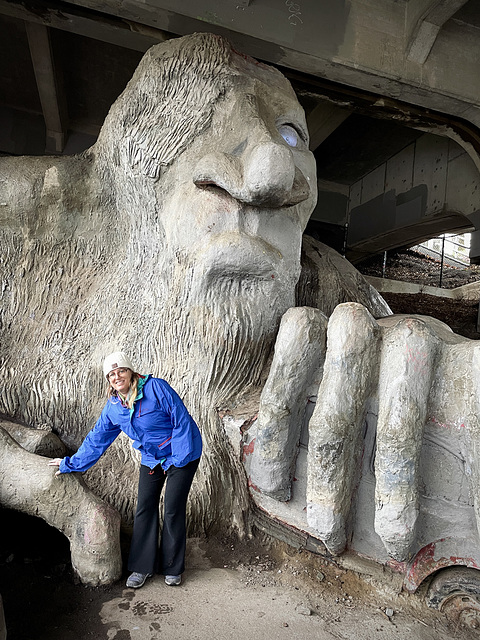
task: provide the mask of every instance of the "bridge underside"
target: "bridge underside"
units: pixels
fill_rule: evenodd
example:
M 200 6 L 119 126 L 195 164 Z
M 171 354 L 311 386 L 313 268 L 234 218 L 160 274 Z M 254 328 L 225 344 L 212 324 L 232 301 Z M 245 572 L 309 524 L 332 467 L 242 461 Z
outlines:
M 213 1 L 184 0 L 181 11 L 173 0 L 131 0 L 119 3 L 114 0 L 42 1 L 30 5 L 14 0 L 0 0 L 0 154 L 12 155 L 73 154 L 88 148 L 94 141 L 110 106 L 126 85 L 144 52 L 156 42 L 196 31 L 209 31 L 227 36 L 238 49 L 268 63 L 277 65 L 290 79 L 306 111 L 318 169 L 319 201 L 308 230 L 357 262 L 374 253 L 413 244 L 444 232 L 473 231 L 480 228 L 479 150 L 480 102 L 480 7 L 475 0 L 374 1 L 366 4 L 357 0 L 335 0 L 274 3 L 269 0 Z M 473 235 L 471 261 L 480 263 L 480 240 Z

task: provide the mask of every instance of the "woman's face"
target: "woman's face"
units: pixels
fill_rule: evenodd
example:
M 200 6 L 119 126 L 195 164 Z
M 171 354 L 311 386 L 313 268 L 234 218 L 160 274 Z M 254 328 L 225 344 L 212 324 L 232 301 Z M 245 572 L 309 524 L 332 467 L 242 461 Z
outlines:
M 117 368 L 108 373 L 108 379 L 112 387 L 118 392 L 124 396 L 128 394 L 129 389 L 132 378 L 132 370 L 125 368 Z

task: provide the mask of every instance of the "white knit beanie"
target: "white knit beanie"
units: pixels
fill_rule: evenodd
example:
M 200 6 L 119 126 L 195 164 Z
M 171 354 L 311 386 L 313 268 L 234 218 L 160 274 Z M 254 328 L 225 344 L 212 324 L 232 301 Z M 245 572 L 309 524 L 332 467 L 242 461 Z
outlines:
M 133 365 L 130 359 L 124 353 L 119 351 L 111 354 L 106 357 L 103 364 L 103 368 L 104 376 L 107 377 L 110 372 L 115 369 L 120 368 L 126 368 L 130 369 L 134 371 Z

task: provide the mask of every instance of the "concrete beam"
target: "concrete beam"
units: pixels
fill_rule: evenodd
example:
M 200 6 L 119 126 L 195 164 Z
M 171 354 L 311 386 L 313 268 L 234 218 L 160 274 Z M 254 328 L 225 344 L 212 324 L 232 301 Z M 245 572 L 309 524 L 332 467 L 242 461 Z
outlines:
M 347 259 L 354 264 L 374 254 L 402 247 L 409 247 L 423 242 L 442 233 L 466 233 L 474 230 L 473 225 L 469 219 L 460 214 L 447 212 L 440 217 L 430 218 L 423 222 L 396 229 L 392 229 L 373 237 L 348 246 L 346 254 Z
M 56 73 L 51 47 L 49 30 L 45 26 L 33 23 L 25 23 L 32 60 L 46 128 L 46 153 L 61 153 L 65 147 L 67 127 L 67 118 L 66 101 L 61 80 Z
M 313 151 L 327 138 L 353 113 L 349 110 L 340 108 L 334 104 L 323 102 L 317 105 L 307 116 L 307 124 L 310 135 L 310 150 Z
M 422 64 L 426 61 L 442 27 L 468 0 L 435 0 L 426 13 L 419 21 L 415 30 L 414 35 L 409 45 L 407 56 L 408 60 Z
M 62 7 L 61 11 L 45 4 L 41 11 L 34 11 L 14 0 L 0 0 L 0 14 L 23 20 L 28 23 L 34 23 L 58 29 L 136 51 L 144 52 L 153 45 L 169 39 L 171 35 L 159 29 L 149 26 L 101 14 L 83 8 L 79 9 L 72 8 L 66 11 Z
M 180 35 L 202 31 L 220 34 L 229 39 L 235 48 L 263 61 L 353 87 L 464 119 L 480 127 L 480 106 L 472 95 L 479 81 L 476 74 L 472 82 L 458 84 L 458 72 L 453 57 L 441 78 L 430 69 L 427 77 L 417 68 L 419 64 L 411 65 L 405 76 L 406 43 L 403 37 L 406 17 L 405 6 L 416 3 L 386 3 L 382 0 L 340 2 L 336 0 L 307 0 L 301 5 L 284 3 L 274 19 L 266 3 L 253 2 L 246 8 L 228 2 L 215 4 L 216 11 L 209 10 L 209 3 L 184 0 L 181 4 L 181 14 L 174 0 L 103 0 L 102 11 L 122 19 L 139 23 Z M 70 4 L 80 9 L 98 9 L 98 0 L 70 0 Z M 381 28 L 389 24 L 388 65 L 382 62 L 386 36 Z M 474 66 L 472 62 L 463 72 L 467 78 Z M 441 55 L 448 56 L 446 44 L 442 43 Z M 428 9 L 433 5 L 425 0 L 423 4 Z M 412 24 L 419 23 L 416 16 Z

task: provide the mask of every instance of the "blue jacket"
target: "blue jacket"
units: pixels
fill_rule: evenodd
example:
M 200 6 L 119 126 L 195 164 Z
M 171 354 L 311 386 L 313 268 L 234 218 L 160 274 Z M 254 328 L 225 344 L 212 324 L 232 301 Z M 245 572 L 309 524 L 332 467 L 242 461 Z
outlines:
M 182 467 L 201 456 L 202 448 L 202 441 L 199 429 L 178 395 L 167 382 L 149 375 L 140 377 L 137 396 L 132 410 L 122 405 L 119 399 L 115 397 L 109 399 L 93 429 L 89 432 L 79 449 L 73 456 L 63 458 L 59 468 L 62 473 L 85 471 L 95 464 L 101 456 L 123 430 L 133 441 L 133 447 L 141 451 L 141 463 L 152 468 L 161 463 L 165 471 L 171 466 Z

